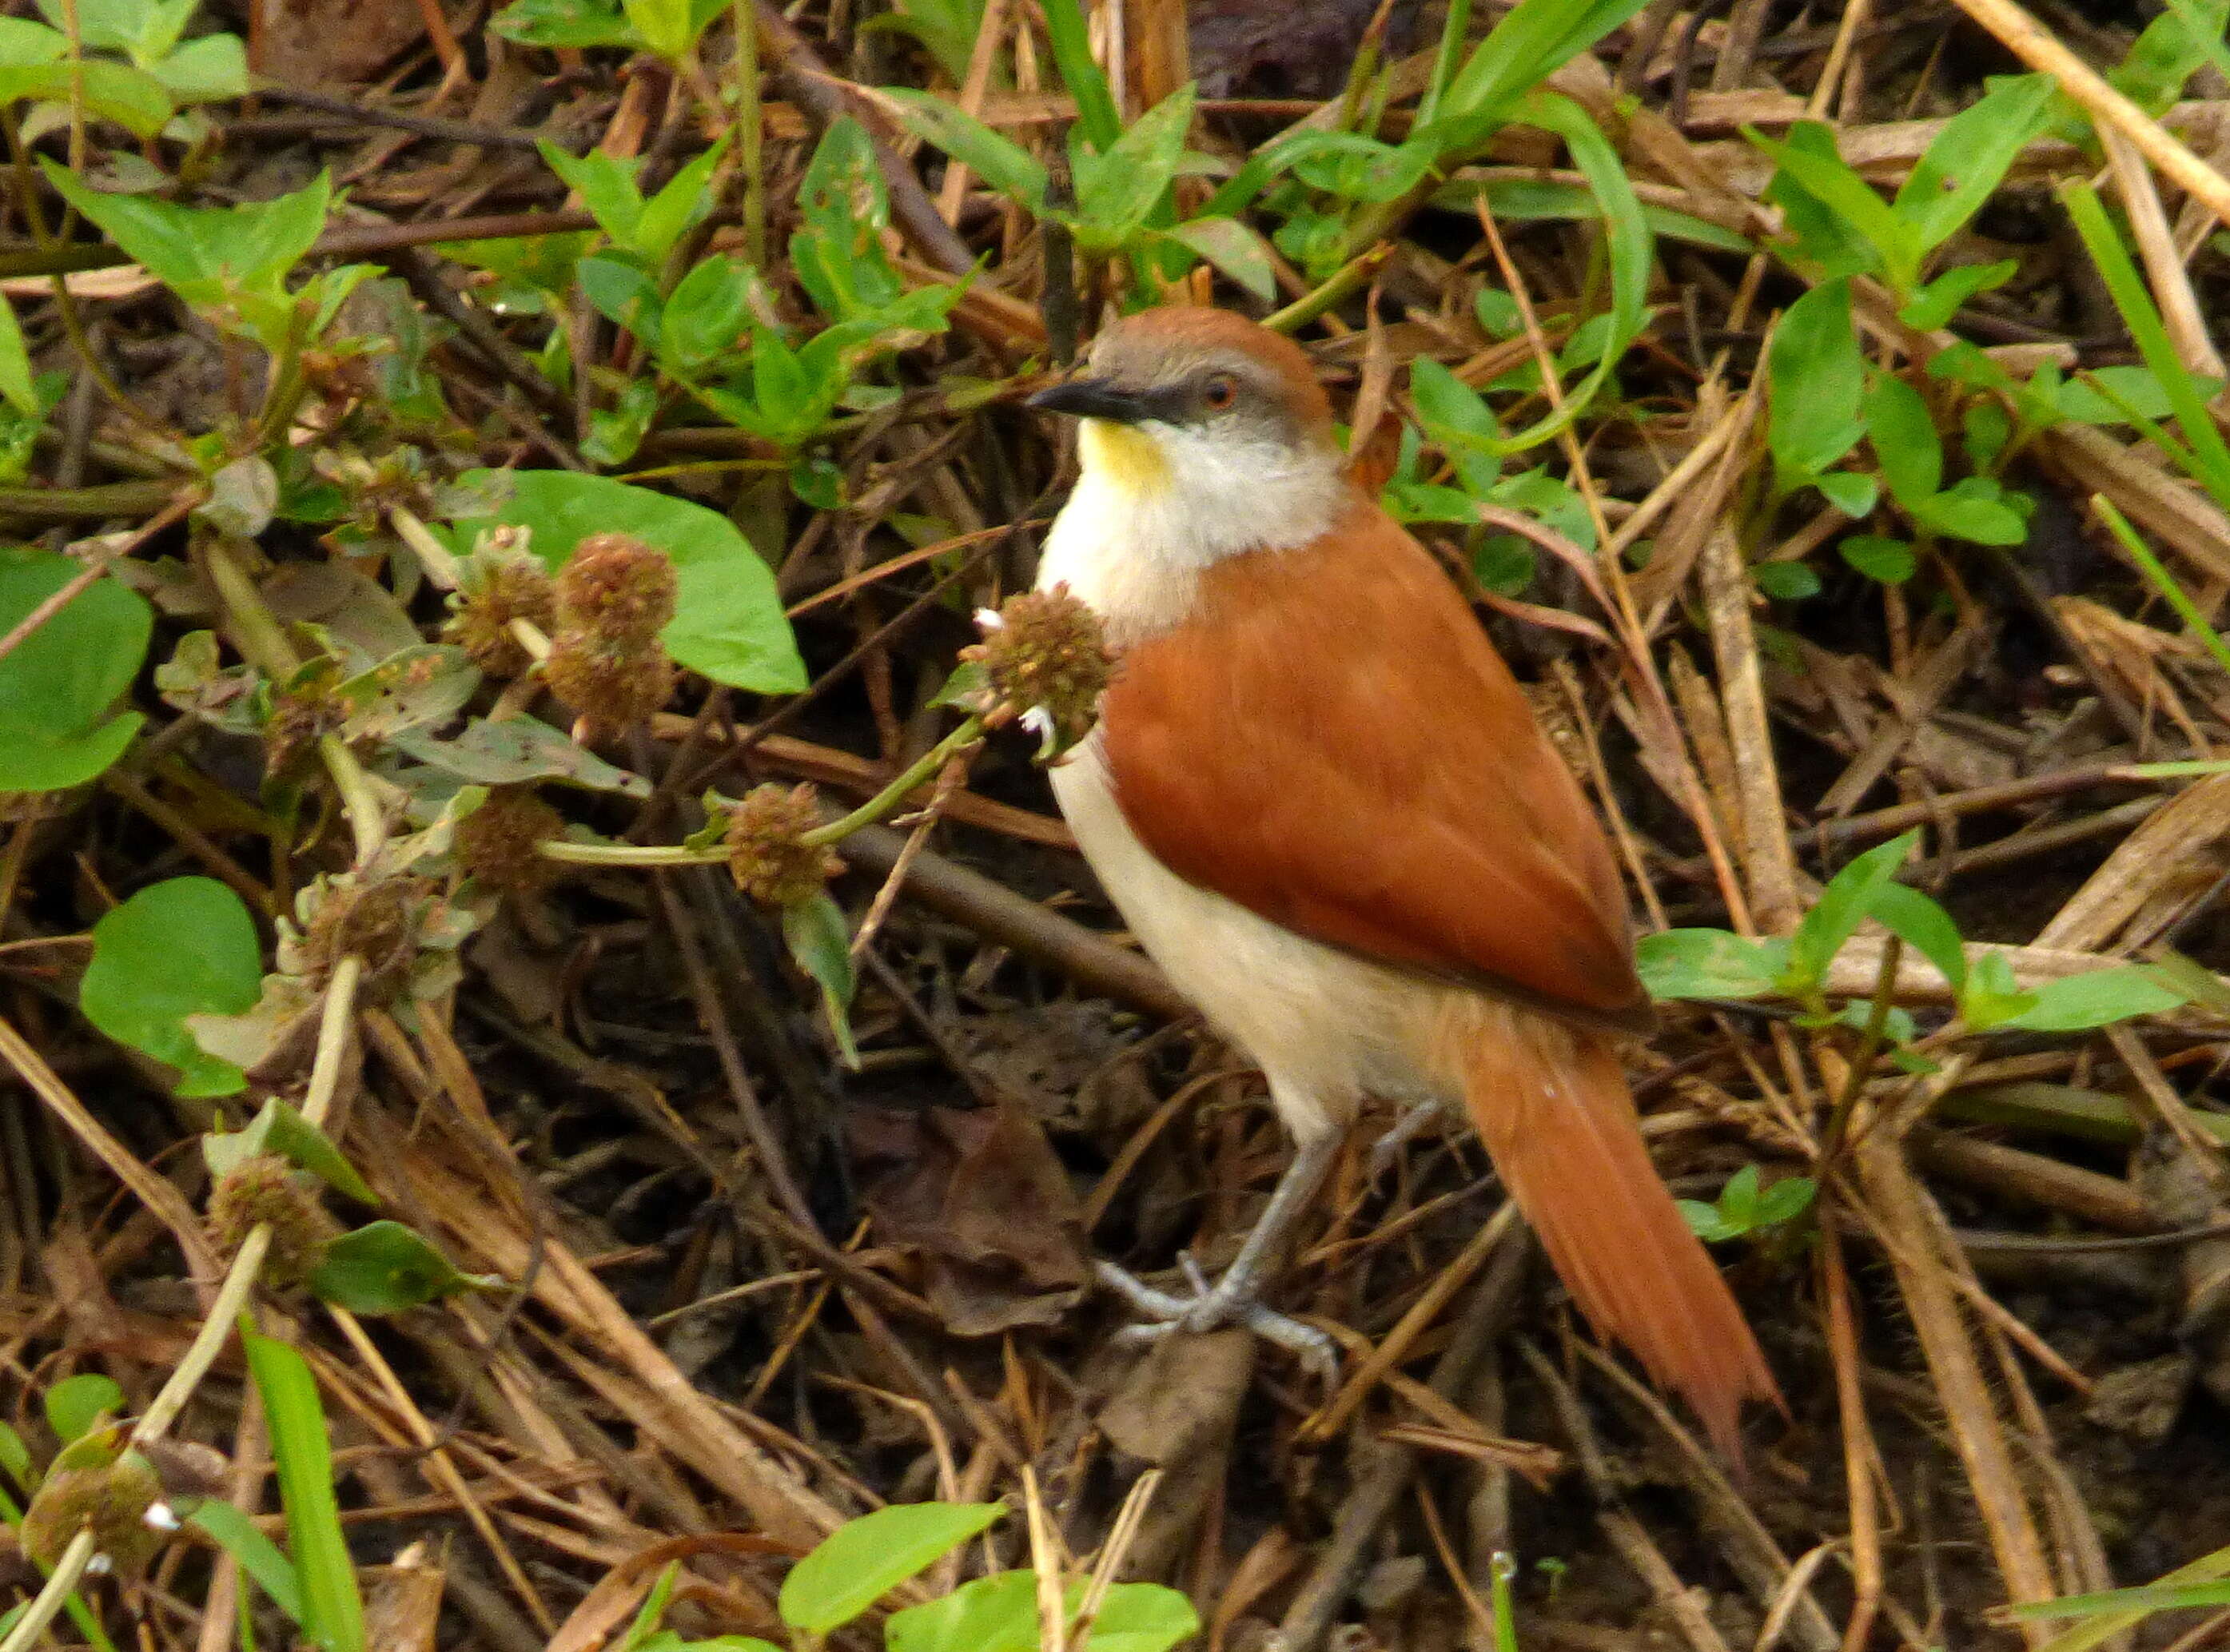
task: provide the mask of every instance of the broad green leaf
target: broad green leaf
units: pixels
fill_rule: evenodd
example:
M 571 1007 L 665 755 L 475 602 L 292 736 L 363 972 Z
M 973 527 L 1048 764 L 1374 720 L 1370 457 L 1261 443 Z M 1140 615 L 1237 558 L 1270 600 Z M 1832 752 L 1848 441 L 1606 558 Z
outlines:
M 1865 518 L 1879 500 L 1878 480 L 1870 474 L 1847 471 L 1837 471 L 1812 476 L 1812 484 L 1836 509 L 1854 520 Z
M 474 1281 L 454 1268 L 429 1241 L 402 1223 L 383 1219 L 333 1239 L 306 1283 L 315 1296 L 358 1314 L 393 1313 L 472 1288 Z
M 1237 218 L 1202 217 L 1183 223 L 1166 233 L 1257 299 L 1269 303 L 1276 293 L 1273 268 L 1268 249 L 1257 232 Z
M 1788 964 L 1789 942 L 1782 939 L 1751 939 L 1715 928 L 1674 929 L 1641 937 L 1636 944 L 1636 967 L 1645 987 L 1653 999 L 1709 998 L 1748 999 L 1771 993 Z
M 784 939 L 794 958 L 821 988 L 833 1030 L 846 1063 L 856 1067 L 859 1060 L 848 1016 L 857 983 L 849 954 L 850 934 L 841 909 L 825 892 L 803 903 L 785 907 L 781 914 Z
M 1004 1504 L 931 1503 L 891 1506 L 847 1522 L 794 1566 L 783 1584 L 777 1605 L 783 1622 L 793 1628 L 822 1636 L 860 1616 L 874 1602 L 992 1524 L 1007 1512 Z
M 2013 545 L 2022 544 L 2027 537 L 2027 519 L 2011 501 L 2021 496 L 2005 493 L 1993 479 L 1970 476 L 1912 507 L 1915 519 L 1940 533 L 1986 545 Z
M 0 69 L 36 68 L 67 56 L 68 47 L 68 34 L 58 29 L 25 19 L 0 16 Z
M 502 522 L 530 527 L 532 550 L 553 568 L 561 567 L 582 537 L 606 531 L 630 533 L 667 553 L 675 562 L 679 585 L 678 612 L 661 637 L 677 662 L 718 682 L 761 694 L 796 693 L 806 686 L 806 674 L 770 569 L 730 520 L 705 507 L 606 478 L 560 471 L 524 471 L 512 474 L 512 497 L 497 517 L 456 520 L 451 543 L 461 552 L 468 550 L 479 532 Z M 499 473 L 479 471 L 462 478 L 467 485 L 491 483 Z
M 1200 1631 L 1198 1613 L 1186 1597 L 1176 1590 L 1151 1583 L 1120 1583 L 1110 1587 L 1081 1652 L 1167 1652 Z
M 93 954 L 80 984 L 80 1007 L 90 1023 L 108 1036 L 178 1069 L 177 1094 L 202 1097 L 234 1094 L 246 1082 L 238 1067 L 205 1054 L 184 1023 L 190 1016 L 244 1016 L 260 1002 L 262 955 L 253 920 L 242 900 L 224 885 L 203 877 L 181 877 L 144 888 L 101 918 L 93 927 Z
M 1879 536 L 1854 534 L 1841 540 L 1837 547 L 1841 557 L 1853 569 L 1884 584 L 1899 584 L 1911 578 L 1917 571 L 1917 557 L 1913 547 L 1908 543 Z
M 1039 1652 L 1039 1622 L 1035 1573 L 1029 1569 L 996 1572 L 965 1584 L 947 1595 L 891 1614 L 885 1629 L 885 1652 Z
M 1890 492 L 1908 511 L 1915 510 L 1935 495 L 1942 481 L 1943 450 L 1930 410 L 1920 393 L 1899 377 L 1880 373 L 1875 378 L 1866 397 L 1865 415 L 1876 458 Z
M 686 52 L 693 41 L 691 10 L 687 0 L 622 0 L 623 10 L 631 26 L 650 50 L 671 61 L 677 61 Z
M 500 36 L 529 46 L 577 48 L 613 46 L 634 48 L 645 45 L 621 10 L 617 0 L 517 0 L 491 18 L 489 28 Z
M 659 323 L 661 355 L 685 375 L 692 375 L 719 357 L 734 352 L 749 323 L 752 275 L 747 264 L 716 254 L 699 261 L 679 282 L 666 300 Z
M 177 101 L 187 104 L 227 100 L 247 96 L 252 87 L 244 45 L 238 36 L 228 33 L 206 35 L 187 42 L 158 61 L 146 66 L 148 71 Z
M 1800 991 L 1814 990 L 1826 978 L 1829 965 L 1861 922 L 1874 913 L 1878 893 L 1890 883 L 1917 843 L 1919 834 L 1914 830 L 1857 856 L 1829 881 L 1814 907 L 1803 917 L 1793 938 L 1789 960 L 1790 974 Z
M 104 59 L 85 59 L 74 64 L 61 62 L 30 68 L 0 68 L 0 103 L 31 98 L 70 105 L 81 94 L 85 106 L 93 115 L 113 121 L 143 139 L 156 137 L 175 113 L 175 106 L 161 81 L 140 68 Z M 42 157 L 42 165 L 53 165 Z
M 1853 326 L 1848 280 L 1839 277 L 1815 286 L 1791 305 L 1774 330 L 1766 361 L 1769 395 L 1767 443 L 1785 485 L 1824 471 L 1850 451 L 1864 434 L 1865 367 Z
M 1831 205 L 1806 188 L 1787 167 L 1778 169 L 1765 190 L 1765 203 L 1781 210 L 1784 228 L 1794 242 L 1783 249 L 1788 261 L 1817 281 L 1879 271 L 1882 261 L 1873 244 Z M 1819 123 L 1806 121 L 1795 124 L 1785 135 L 1789 146 L 1808 153 L 1826 165 L 1840 165 L 1832 130 Z
M 299 1627 L 303 1623 L 304 1605 L 300 1579 L 293 1565 L 250 1517 L 232 1504 L 210 1499 L 199 1504 L 186 1518 L 186 1523 L 198 1527 L 227 1552 L 274 1603 Z
M 288 1535 L 291 1557 L 300 1586 L 300 1623 L 306 1636 L 325 1652 L 365 1652 L 365 1636 L 356 1575 L 339 1519 L 328 1429 L 314 1378 L 302 1355 L 283 1343 L 246 1331 L 242 1338 L 250 1373 L 265 1407 Z
M 661 265 L 682 234 L 708 214 L 716 203 L 710 184 L 727 147 L 732 128 L 676 171 L 668 182 L 644 203 L 633 232 L 632 248 L 653 265 Z
M 973 171 L 987 183 L 1035 214 L 1043 212 L 1047 178 L 1046 169 L 1029 152 L 944 100 L 916 89 L 893 87 L 881 88 L 880 95 L 895 104 L 900 119 L 909 131 Z
M 2056 82 L 2041 74 L 1995 80 L 1982 98 L 1947 122 L 1900 188 L 1892 204 L 1895 213 L 1912 228 L 1923 254 L 1943 243 L 1980 209 L 1998 187 L 2023 146 L 2042 130 Z
M 2193 74 L 2211 59 L 2220 68 L 2226 65 L 2224 42 L 2226 26 L 2230 24 L 2230 4 L 2224 0 L 2171 0 L 2167 10 L 2147 25 L 2123 62 L 2108 74 L 2111 84 L 2156 118 L 2173 105 Z
M 103 1414 L 113 1416 L 121 1413 L 126 1402 L 122 1389 L 112 1378 L 98 1373 L 84 1372 L 68 1377 L 48 1389 L 43 1397 L 43 1409 L 49 1424 L 60 1442 L 67 1446 L 82 1438 Z
M 2085 1030 L 2178 1008 L 2188 1000 L 2149 965 L 2129 965 L 2041 983 L 2033 991 L 2034 1004 L 2007 1019 L 2002 1024 L 2038 1032 L 2071 1032 Z

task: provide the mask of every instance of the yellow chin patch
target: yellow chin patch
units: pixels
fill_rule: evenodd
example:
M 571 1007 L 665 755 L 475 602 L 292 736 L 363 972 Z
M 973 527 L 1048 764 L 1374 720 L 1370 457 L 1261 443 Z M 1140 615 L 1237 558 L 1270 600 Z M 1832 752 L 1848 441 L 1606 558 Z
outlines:
M 1101 418 L 1086 417 L 1080 421 L 1079 437 L 1080 460 L 1085 469 L 1104 477 L 1123 494 L 1144 494 L 1161 491 L 1168 482 L 1168 464 L 1158 445 L 1151 436 L 1131 426 Z

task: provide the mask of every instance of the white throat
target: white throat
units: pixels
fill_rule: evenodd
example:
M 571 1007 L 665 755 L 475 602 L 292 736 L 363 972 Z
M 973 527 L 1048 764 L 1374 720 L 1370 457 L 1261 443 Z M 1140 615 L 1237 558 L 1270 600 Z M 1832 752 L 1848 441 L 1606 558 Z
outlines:
M 1249 442 L 1171 425 L 1126 426 L 1086 417 L 1080 429 L 1080 479 L 1047 538 L 1037 580 L 1041 589 L 1062 583 L 1099 614 L 1118 647 L 1175 624 L 1190 610 L 1199 574 L 1224 558 L 1260 549 L 1299 547 L 1326 532 L 1347 501 L 1349 489 L 1337 450 L 1299 448 L 1278 442 Z

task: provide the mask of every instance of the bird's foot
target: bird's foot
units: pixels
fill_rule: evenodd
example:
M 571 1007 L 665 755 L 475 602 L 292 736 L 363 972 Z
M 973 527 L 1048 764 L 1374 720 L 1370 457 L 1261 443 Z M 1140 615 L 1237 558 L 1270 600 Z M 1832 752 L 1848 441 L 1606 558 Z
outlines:
M 1118 1334 L 1128 1340 L 1150 1340 L 1177 1332 L 1204 1333 L 1234 1324 L 1297 1353 L 1307 1367 L 1328 1377 L 1337 1370 L 1337 1346 L 1324 1331 L 1266 1307 L 1255 1296 L 1247 1271 L 1234 1267 L 1211 1287 L 1189 1252 L 1179 1257 L 1191 1287 L 1191 1295 L 1177 1295 L 1155 1289 L 1120 1267 L 1103 1260 L 1095 1264 L 1099 1279 L 1149 1319 L 1149 1323 L 1130 1326 Z
M 1447 1105 L 1437 1097 L 1408 1102 L 1399 1119 L 1380 1136 L 1370 1150 L 1367 1171 L 1369 1181 L 1375 1183 L 1392 1167 L 1404 1145 L 1444 1118 Z

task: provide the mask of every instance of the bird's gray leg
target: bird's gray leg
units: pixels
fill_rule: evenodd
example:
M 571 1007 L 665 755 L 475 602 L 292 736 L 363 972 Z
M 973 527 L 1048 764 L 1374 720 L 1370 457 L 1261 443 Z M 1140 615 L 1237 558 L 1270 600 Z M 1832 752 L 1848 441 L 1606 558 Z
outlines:
M 1388 1093 L 1384 1099 L 1398 1103 L 1404 1108 L 1399 1119 L 1372 1145 L 1368 1161 L 1368 1177 L 1373 1184 L 1391 1167 L 1402 1147 L 1436 1120 L 1449 1105 L 1449 1098 L 1436 1091 L 1421 1086 L 1399 1094 Z
M 1234 1322 L 1297 1352 L 1312 1363 L 1329 1367 L 1333 1359 L 1333 1345 L 1325 1333 L 1263 1307 L 1254 1297 L 1260 1278 L 1276 1268 L 1292 1223 L 1318 1192 L 1340 1145 L 1343 1133 L 1327 1124 L 1299 1139 L 1293 1160 L 1281 1177 L 1268 1204 L 1221 1278 L 1210 1288 L 1188 1254 L 1182 1261 L 1194 1283 L 1195 1295 L 1179 1296 L 1155 1290 L 1118 1266 L 1104 1261 L 1098 1264 L 1098 1277 L 1157 1323 L 1137 1328 L 1136 1334 L 1152 1336 L 1176 1329 L 1202 1332 Z

